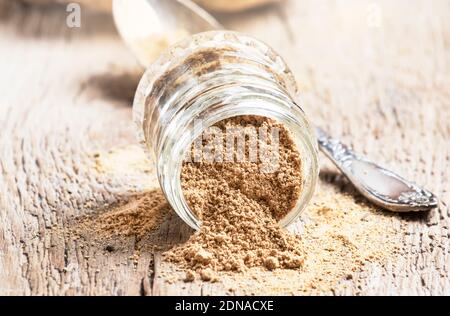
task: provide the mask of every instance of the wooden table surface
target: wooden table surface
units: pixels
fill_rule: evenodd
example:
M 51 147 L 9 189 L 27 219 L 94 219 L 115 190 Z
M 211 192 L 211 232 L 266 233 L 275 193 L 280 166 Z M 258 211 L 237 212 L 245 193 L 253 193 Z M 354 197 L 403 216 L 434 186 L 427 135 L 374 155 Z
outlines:
M 131 193 L 146 189 L 154 175 L 104 174 L 92 171 L 92 154 L 136 143 L 131 117 L 131 102 L 141 72 L 133 57 L 122 43 L 109 16 L 83 11 L 81 28 L 69 29 L 66 25 L 66 12 L 62 7 L 44 9 L 15 7 L 10 11 L 2 11 L 0 17 L 0 295 L 83 295 L 90 294 L 137 295 L 168 294 L 191 295 L 226 294 L 219 286 L 197 283 L 186 285 L 166 283 L 159 273 L 164 266 L 158 254 L 144 253 L 134 261 L 129 258 L 133 251 L 108 255 L 93 247 L 82 248 L 70 240 L 58 241 L 52 227 L 69 225 L 71 218 L 86 214 L 128 197 Z M 450 2 L 445 0 L 347 1 L 289 0 L 279 6 L 219 18 L 228 28 L 249 33 L 267 41 L 287 59 L 300 83 L 303 103 L 312 120 L 364 153 L 432 190 L 441 198 L 440 208 L 429 213 L 393 217 L 400 231 L 405 255 L 386 265 L 361 271 L 350 287 L 334 289 L 333 294 L 450 294 L 449 200 L 450 160 Z M 177 227 L 178 235 L 189 229 Z

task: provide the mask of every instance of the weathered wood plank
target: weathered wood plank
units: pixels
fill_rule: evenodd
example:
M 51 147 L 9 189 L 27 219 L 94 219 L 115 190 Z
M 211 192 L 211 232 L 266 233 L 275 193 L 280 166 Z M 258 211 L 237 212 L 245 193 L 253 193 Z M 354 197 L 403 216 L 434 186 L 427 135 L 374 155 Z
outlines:
M 110 17 L 84 12 L 82 29 L 68 29 L 65 25 L 65 12 L 59 8 L 49 9 L 17 8 L 7 14 L 0 14 L 0 125 L 2 129 L 0 136 L 0 294 L 55 295 L 162 295 L 166 294 L 199 295 L 227 294 L 232 284 L 167 283 L 169 266 L 161 262 L 161 255 L 144 252 L 135 257 L 136 240 L 129 238 L 113 252 L 60 234 L 54 227 L 72 228 L 74 217 L 91 213 L 157 185 L 154 176 L 146 174 L 103 174 L 95 171 L 95 153 L 135 143 L 130 104 L 140 71 L 133 59 L 116 34 Z M 229 28 L 253 34 L 271 44 L 288 60 L 300 82 L 304 106 L 315 122 L 367 154 L 433 190 L 442 198 L 441 208 L 426 215 L 405 215 L 393 217 L 392 224 L 402 233 L 403 255 L 382 267 L 374 266 L 361 271 L 344 287 L 336 287 L 334 294 L 450 294 L 449 262 L 450 140 L 450 6 L 448 1 L 320 1 L 290 1 L 281 6 L 219 18 Z M 191 233 L 177 218 L 169 218 L 160 229 L 160 244 L 180 242 Z M 380 24 L 374 14 L 381 12 Z M 332 168 L 325 161 L 324 168 Z

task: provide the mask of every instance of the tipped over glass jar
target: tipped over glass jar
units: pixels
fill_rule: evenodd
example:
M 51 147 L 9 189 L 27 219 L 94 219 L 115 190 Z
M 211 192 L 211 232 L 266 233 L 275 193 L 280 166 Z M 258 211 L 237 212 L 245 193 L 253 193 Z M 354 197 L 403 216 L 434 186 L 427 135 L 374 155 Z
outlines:
M 207 129 L 224 120 L 240 116 L 252 116 L 265 117 L 280 123 L 289 130 L 301 158 L 302 190 L 294 206 L 280 221 L 281 226 L 286 227 L 298 218 L 310 200 L 314 192 L 318 177 L 318 165 L 317 142 L 310 124 L 296 97 L 297 93 L 297 86 L 293 75 L 281 57 L 265 44 L 251 37 L 228 31 L 214 31 L 195 35 L 173 46 L 161 55 L 159 59 L 148 68 L 140 82 L 134 102 L 134 119 L 138 126 L 139 137 L 155 163 L 160 185 L 168 201 L 179 216 L 191 227 L 198 230 L 202 223 L 186 202 L 182 189 L 181 174 L 186 155 L 194 143 Z

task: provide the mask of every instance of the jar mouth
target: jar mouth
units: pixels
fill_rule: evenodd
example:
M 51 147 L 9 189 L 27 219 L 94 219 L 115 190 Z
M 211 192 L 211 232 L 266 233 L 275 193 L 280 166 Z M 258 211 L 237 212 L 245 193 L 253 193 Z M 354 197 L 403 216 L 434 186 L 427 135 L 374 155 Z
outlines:
M 293 211 L 280 221 L 280 226 L 287 226 L 297 219 L 312 197 L 318 178 L 318 153 L 316 137 L 302 109 L 295 102 L 297 89 L 294 76 L 281 57 L 265 44 L 246 35 L 227 31 L 216 31 L 197 34 L 168 49 L 158 60 L 149 67 L 141 80 L 135 98 L 133 110 L 134 120 L 138 126 L 138 137 L 155 163 L 161 188 L 168 201 L 178 215 L 191 227 L 198 230 L 201 224 L 188 206 L 181 185 L 181 173 L 185 156 L 195 139 L 201 136 L 205 130 L 223 120 L 238 116 L 249 115 L 266 117 L 281 123 L 290 131 L 302 159 L 303 191 Z M 202 120 L 202 127 L 197 130 L 193 128 L 195 119 Z
M 202 128 L 195 130 L 191 130 L 189 138 L 185 137 L 177 141 L 177 145 L 174 151 L 177 152 L 176 156 L 183 157 L 191 150 L 192 143 L 206 131 L 210 127 L 221 121 L 235 117 L 247 115 L 269 118 L 281 123 L 290 131 L 299 152 L 301 160 L 301 172 L 303 176 L 302 190 L 296 204 L 279 223 L 281 227 L 286 228 L 297 220 L 303 212 L 314 194 L 319 175 L 318 160 L 318 149 L 316 139 L 309 124 L 300 108 L 294 104 L 299 110 L 298 114 L 300 117 L 278 110 L 271 101 L 266 104 L 260 100 L 258 107 L 254 106 L 253 101 L 248 104 L 242 103 L 228 104 L 202 120 Z M 160 183 L 166 196 L 176 212 L 189 226 L 195 230 L 199 230 L 202 223 L 192 211 L 185 198 L 181 182 L 181 176 L 184 159 L 178 159 L 174 169 L 172 181 L 165 181 L 161 178 Z

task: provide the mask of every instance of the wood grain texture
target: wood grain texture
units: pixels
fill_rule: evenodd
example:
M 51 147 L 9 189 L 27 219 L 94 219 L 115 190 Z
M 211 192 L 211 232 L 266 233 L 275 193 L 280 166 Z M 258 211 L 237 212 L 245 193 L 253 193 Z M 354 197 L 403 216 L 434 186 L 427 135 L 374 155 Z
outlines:
M 204 295 L 227 294 L 225 285 L 167 283 L 166 267 L 158 253 L 146 252 L 133 259 L 134 240 L 112 253 L 96 246 L 82 245 L 76 240 L 59 237 L 53 228 L 71 226 L 73 217 L 89 214 L 157 184 L 153 175 L 134 176 L 95 173 L 93 154 L 135 143 L 130 104 L 141 72 L 131 55 L 119 39 L 110 16 L 84 12 L 81 29 L 68 29 L 65 24 L 66 14 L 62 8 L 29 8 L 13 7 L 8 13 L 2 8 L 0 26 L 0 295 Z M 405 254 L 382 266 L 369 267 L 357 275 L 349 286 L 335 289 L 334 294 L 362 294 L 369 295 L 392 294 L 423 295 L 450 294 L 450 212 L 448 204 L 450 200 L 450 2 L 444 0 L 426 1 L 337 1 L 287 0 L 282 5 L 230 16 L 219 16 L 221 22 L 231 29 L 247 32 L 268 42 L 285 57 L 299 80 L 304 105 L 313 120 L 360 151 L 427 187 L 441 198 L 440 208 L 430 213 L 395 216 L 391 220 L 401 234 Z M 191 232 L 178 219 L 164 222 L 159 231 L 161 244 L 184 240 Z M 322 168 L 334 170 L 326 161 Z

